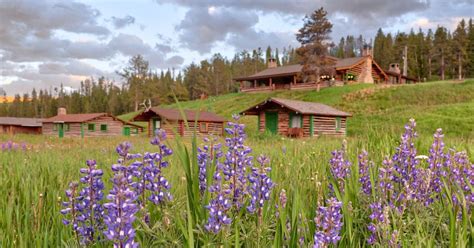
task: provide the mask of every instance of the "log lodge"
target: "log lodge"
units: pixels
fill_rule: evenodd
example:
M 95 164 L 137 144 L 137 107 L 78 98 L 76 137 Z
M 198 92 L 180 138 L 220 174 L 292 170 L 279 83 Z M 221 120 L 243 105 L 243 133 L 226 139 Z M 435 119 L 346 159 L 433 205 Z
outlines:
M 235 81 L 239 82 L 241 92 L 261 92 L 277 90 L 308 90 L 322 88 L 332 86 L 343 86 L 344 84 L 361 83 L 381 84 L 379 83 L 394 84 L 417 83 L 416 79 L 401 74 L 397 63 L 391 64 L 387 71 L 383 69 L 373 60 L 371 47 L 365 46 L 361 57 L 346 58 L 342 59 L 331 56 L 324 56 L 333 71 L 335 71 L 335 75 L 320 75 L 320 82 L 303 82 L 299 76 L 303 67 L 301 64 L 278 66 L 274 59 L 268 60 L 268 68 L 253 75 L 234 78 Z
M 42 119 L 30 118 L 5 117 L 0 117 L 0 134 L 12 134 L 10 135 L 19 134 L 41 134 L 42 126 L 42 122 L 41 124 Z
M 197 134 L 212 135 L 216 135 L 220 136 L 223 135 L 225 119 L 215 114 L 210 112 L 187 110 L 183 110 L 183 115 L 178 109 L 168 109 L 153 107 L 143 111 L 133 118 L 132 121 L 141 121 L 148 122 L 148 135 L 151 137 L 156 129 L 162 129 L 166 131 L 167 135 L 172 137 L 176 134 L 183 136 L 192 136 L 195 130 Z M 188 122 L 187 126 L 185 122 Z
M 243 115 L 256 115 L 258 118 L 258 130 L 261 132 L 268 132 L 285 136 L 294 137 L 317 137 L 322 135 L 341 136 L 346 136 L 347 118 L 352 116 L 351 114 L 341 111 L 329 106 L 320 103 L 308 102 L 278 98 L 271 98 L 250 108 L 240 113 Z
M 137 135 L 143 128 L 135 124 L 121 120 L 112 115 L 105 113 L 70 114 L 67 114 L 65 108 L 59 108 L 56 116 L 43 120 L 43 124 L 42 133 L 45 135 L 57 136 L 61 138 L 64 137 L 93 137 L 116 136 L 122 135 L 126 136 Z

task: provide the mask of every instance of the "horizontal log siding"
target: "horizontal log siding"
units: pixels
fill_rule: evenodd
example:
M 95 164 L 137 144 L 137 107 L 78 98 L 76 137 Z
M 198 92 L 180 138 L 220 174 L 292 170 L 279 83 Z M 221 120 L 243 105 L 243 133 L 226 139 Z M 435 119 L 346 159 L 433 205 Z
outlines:
M 260 132 L 264 132 L 265 130 L 265 113 L 264 111 L 260 111 L 259 113 L 260 119 L 258 126 L 258 129 Z
M 302 124 L 303 132 L 303 137 L 311 137 L 310 128 L 310 116 L 308 115 L 303 115 L 303 126 Z
M 64 123 L 69 125 L 69 131 L 64 130 L 64 137 L 81 137 L 81 124 L 83 127 L 84 137 L 99 137 L 114 136 L 118 136 L 123 134 L 123 124 L 121 121 L 115 120 L 111 117 L 107 116 L 104 116 L 88 122 L 80 123 Z M 42 131 L 44 135 L 48 135 L 59 136 L 59 130 L 53 130 L 54 123 L 43 123 L 43 129 Z M 88 124 L 95 124 L 95 131 L 88 131 Z M 107 131 L 101 131 L 101 125 L 103 124 L 107 125 Z
M 289 123 L 289 113 L 284 111 L 279 111 L 278 114 L 278 124 L 277 128 L 278 130 L 278 134 L 286 136 L 288 135 Z
M 51 123 L 43 123 L 42 129 L 42 133 L 45 135 L 54 135 L 58 136 L 58 131 L 53 131 L 53 125 L 55 124 Z
M 195 127 L 195 122 L 189 122 L 189 130 L 184 124 L 183 136 L 187 137 L 191 137 L 193 134 L 195 130 L 198 135 L 200 135 L 204 136 L 208 135 L 212 135 L 221 136 L 223 133 L 223 123 L 215 122 L 198 122 L 196 126 Z M 206 123 L 207 125 L 207 132 L 200 132 L 200 127 L 201 123 Z
M 12 125 L 0 125 L 0 134 L 41 134 L 41 127 L 27 127 Z
M 341 136 L 345 136 L 346 134 L 346 117 L 340 117 L 341 119 L 341 125 L 340 129 L 336 132 L 336 117 L 322 116 L 315 116 L 313 117 L 314 123 L 314 134 L 315 136 L 326 135 Z

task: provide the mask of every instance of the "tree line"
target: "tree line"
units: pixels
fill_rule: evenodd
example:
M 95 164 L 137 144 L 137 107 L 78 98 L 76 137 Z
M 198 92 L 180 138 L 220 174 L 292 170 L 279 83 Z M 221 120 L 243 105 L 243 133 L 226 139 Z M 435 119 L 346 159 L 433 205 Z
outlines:
M 270 58 L 276 59 L 278 66 L 299 63 L 320 66 L 324 66 L 324 61 L 319 60 L 314 54 L 327 54 L 340 58 L 347 58 L 361 55 L 363 46 L 372 43 L 374 60 L 387 70 L 390 63 L 401 63 L 405 45 L 408 50 L 408 75 L 423 81 L 474 77 L 474 27 L 473 20 L 461 20 L 453 32 L 439 25 L 434 31 L 430 29 L 425 32 L 421 29 L 416 32 L 412 30 L 408 33 L 400 32 L 395 34 L 385 33 L 380 28 L 373 41 L 369 41 L 360 35 L 358 37 L 349 35 L 340 39 L 339 43 L 328 42 L 332 25 L 326 18 L 327 13 L 321 8 L 305 19 L 305 24 L 296 36 L 302 46 L 297 48 L 287 47 L 280 51 L 269 46 L 264 50 L 260 48 L 249 51 L 238 52 L 230 59 L 218 53 L 209 58 L 198 63 L 192 63 L 180 71 L 169 70 L 158 72 L 153 70 L 145 59 L 140 55 L 133 56 L 125 67 L 116 73 L 122 78 L 120 85 L 103 77 L 96 79 L 92 78 L 82 81 L 78 90 L 68 92 L 62 87 L 51 89 L 34 89 L 29 93 L 15 95 L 13 102 L 7 104 L 5 91 L 3 101 L 0 105 L 0 116 L 25 117 L 36 117 L 43 118 L 56 115 L 58 107 L 66 107 L 69 113 L 108 112 L 117 115 L 139 110 L 143 102 L 149 99 L 154 106 L 171 103 L 177 100 L 183 101 L 224 94 L 238 91 L 238 85 L 232 80 L 234 77 L 251 75 L 266 68 Z

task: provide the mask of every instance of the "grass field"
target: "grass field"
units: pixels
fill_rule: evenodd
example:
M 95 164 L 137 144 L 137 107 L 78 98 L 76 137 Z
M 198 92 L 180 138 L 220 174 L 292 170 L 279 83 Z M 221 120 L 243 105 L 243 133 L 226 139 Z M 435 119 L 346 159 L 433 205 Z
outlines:
M 342 139 L 323 137 L 316 139 L 293 140 L 281 137 L 255 134 L 256 117 L 243 117 L 242 122 L 246 124 L 249 137 L 246 144 L 253 149 L 252 155 L 267 154 L 271 160 L 272 170 L 270 176 L 276 185 L 269 201 L 264 207 L 261 225 L 253 214 L 234 212 L 232 224 L 217 235 L 207 233 L 202 229 L 207 217 L 204 206 L 208 198 L 199 199 L 193 191 L 197 179 L 189 176 L 184 161 L 189 161 L 195 177 L 196 163 L 191 140 L 168 140 L 175 153 L 169 157 L 170 165 L 164 172 L 172 187 L 173 201 L 161 207 L 149 207 L 152 213 L 150 226 L 137 220 L 137 239 L 142 247 L 181 247 L 186 246 L 227 247 L 235 246 L 252 247 L 294 247 L 301 243 L 302 248 L 312 246 L 315 229 L 314 219 L 317 209 L 331 193 L 329 186 L 334 180 L 330 175 L 331 151 L 341 148 Z M 343 204 L 343 226 L 338 247 L 365 247 L 370 233 L 367 226 L 370 221 L 369 204 L 376 200 L 376 196 L 367 197 L 361 193 L 357 165 L 357 156 L 365 149 L 376 166 L 371 171 L 375 174 L 386 156 L 392 156 L 399 144 L 404 124 L 412 117 L 416 119 L 419 136 L 415 143 L 419 154 L 428 155 L 436 128 L 442 127 L 445 132 L 446 147 L 454 147 L 458 150 L 465 150 L 472 159 L 474 151 L 474 80 L 463 83 L 442 82 L 384 88 L 367 85 L 359 85 L 324 89 L 320 92 L 277 92 L 269 94 L 233 94 L 210 98 L 206 100 L 180 103 L 181 107 L 210 110 L 229 118 L 232 114 L 243 110 L 270 96 L 274 96 L 320 102 L 332 105 L 354 114 L 348 125 L 347 150 L 346 158 L 353 163 L 344 193 L 338 192 L 337 197 Z M 29 150 L 7 151 L 0 152 L 0 247 L 77 247 L 72 230 L 61 223 L 63 216 L 59 213 L 68 183 L 80 177 L 79 169 L 85 167 L 85 159 L 95 159 L 104 172 L 105 193 L 111 188 L 110 180 L 112 173 L 109 168 L 118 158 L 115 152 L 116 145 L 127 140 L 133 144 L 133 152 L 157 151 L 145 137 L 84 138 L 78 139 L 19 135 L 14 137 L 0 136 L 0 142 L 12 141 L 27 144 Z M 458 222 L 453 216 L 455 209 L 453 204 L 443 198 L 427 207 L 415 204 L 409 207 L 402 216 L 391 214 L 391 221 L 387 230 L 399 230 L 398 243 L 404 247 L 466 247 L 474 244 L 473 217 L 465 214 Z M 287 207 L 275 216 L 279 195 L 282 189 L 286 190 L 288 201 Z M 112 243 L 100 242 L 95 247 L 109 247 Z M 183 152 L 185 147 L 191 152 L 189 157 Z M 389 246 L 381 241 L 377 246 Z M 126 119 L 134 114 L 120 117 Z M 420 166 L 428 166 L 423 161 Z

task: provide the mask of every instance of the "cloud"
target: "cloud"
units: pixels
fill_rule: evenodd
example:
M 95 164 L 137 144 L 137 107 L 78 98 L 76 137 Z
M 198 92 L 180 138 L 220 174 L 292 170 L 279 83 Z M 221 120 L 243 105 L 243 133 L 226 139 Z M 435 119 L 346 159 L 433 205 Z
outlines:
M 264 49 L 268 46 L 271 46 L 273 48 L 281 48 L 289 46 L 296 46 L 297 44 L 294 34 L 289 32 L 269 32 L 257 31 L 253 29 L 249 29 L 242 33 L 234 33 L 229 36 L 228 43 L 235 47 L 238 50 L 248 50 L 260 47 L 260 48 Z
M 216 41 L 224 41 L 229 33 L 237 33 L 246 31 L 258 22 L 258 16 L 255 12 L 249 11 L 236 11 L 232 9 L 225 8 L 205 7 L 194 7 L 187 12 L 184 18 L 179 25 L 176 26 L 176 30 L 180 32 L 180 40 L 184 46 L 190 49 L 195 50 L 201 53 L 208 53 Z
M 111 19 L 111 21 L 116 29 L 120 29 L 125 27 L 127 26 L 135 23 L 135 18 L 132 16 L 128 15 L 121 18 L 113 16 Z
M 86 63 L 82 62 L 78 60 L 72 60 L 65 63 L 59 63 L 55 62 L 51 63 L 43 63 L 38 66 L 38 72 L 41 74 L 53 75 L 60 74 L 78 76 L 82 76 L 86 75 L 93 76 L 105 76 L 107 73 L 97 68 Z

